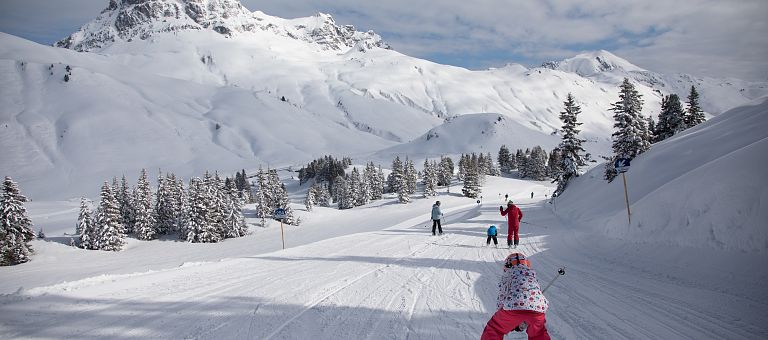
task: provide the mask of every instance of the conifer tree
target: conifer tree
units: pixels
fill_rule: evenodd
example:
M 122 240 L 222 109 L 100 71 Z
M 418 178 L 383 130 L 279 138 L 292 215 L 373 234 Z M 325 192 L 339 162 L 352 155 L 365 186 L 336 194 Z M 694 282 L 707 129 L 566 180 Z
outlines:
M 551 176 L 557 180 L 558 184 L 555 194 L 558 195 L 564 191 L 570 181 L 574 178 L 579 176 L 578 168 L 586 164 L 582 155 L 585 151 L 582 146 L 583 140 L 578 137 L 580 131 L 577 127 L 583 124 L 578 121 L 578 116 L 581 112 L 581 108 L 576 102 L 575 96 L 569 93 L 564 104 L 564 110 L 560 112 L 560 119 L 563 123 L 562 128 L 562 140 L 557 149 L 553 150 L 550 162 Z
M 429 159 L 425 159 L 424 166 L 424 176 L 423 180 L 424 186 L 424 197 L 437 196 L 437 184 L 438 180 L 437 171 L 437 165 L 434 161 L 429 163 Z
M 383 192 L 383 187 L 384 183 L 383 174 L 380 168 L 377 170 L 376 166 L 371 162 L 366 166 L 365 175 L 367 179 L 369 188 L 369 200 L 377 200 L 382 198 Z
M 110 251 L 117 251 L 121 250 L 124 243 L 124 229 L 120 221 L 121 219 L 119 209 L 117 205 L 117 201 L 108 183 L 104 182 L 101 190 L 99 207 L 96 214 L 94 222 L 96 231 L 94 241 L 95 249 Z
M 28 243 L 36 238 L 33 229 L 33 225 L 27 214 L 24 204 L 27 200 L 26 197 L 21 194 L 18 185 L 7 175 L 4 179 L 2 197 L 0 197 L 0 266 L 8 266 L 28 262 L 33 251 L 31 247 Z
M 407 192 L 409 196 L 415 194 L 418 181 L 418 174 L 412 161 L 406 157 L 404 168 L 404 176 Z
M 203 242 L 212 243 L 218 242 L 225 238 L 226 232 L 224 224 L 224 212 L 223 214 L 224 198 L 222 192 L 222 183 L 217 173 L 213 175 L 206 171 L 203 180 L 203 185 L 205 189 L 205 201 L 208 211 L 206 229 L 202 238 Z M 209 235 L 214 233 L 215 236 Z
M 283 220 L 285 223 L 298 226 L 300 221 L 300 220 L 295 217 L 292 208 L 291 208 L 289 199 L 284 183 L 280 182 L 277 188 L 277 201 L 275 209 L 280 208 L 285 209 L 286 216 Z
M 96 249 L 94 242 L 96 235 L 95 225 L 94 224 L 92 218 L 88 200 L 82 196 L 81 200 L 80 207 L 76 229 L 76 233 L 80 238 L 80 247 L 86 249 Z
M 610 181 L 617 175 L 613 167 L 613 160 L 620 158 L 633 159 L 638 155 L 646 151 L 650 148 L 650 136 L 645 119 L 641 112 L 643 103 L 640 95 L 628 78 L 624 78 L 623 82 L 620 86 L 620 90 L 619 94 L 620 100 L 613 104 L 611 109 L 614 113 L 615 125 L 616 131 L 612 134 L 613 140 L 612 146 L 614 154 L 612 159 L 606 166 L 605 178 Z
M 223 211 L 224 213 L 223 220 L 226 233 L 225 237 L 228 238 L 241 237 L 247 235 L 247 227 L 242 210 L 244 203 L 244 197 L 240 196 L 241 191 L 237 189 L 234 181 L 228 181 L 224 188 L 225 196 L 225 202 Z
M 339 176 L 335 181 L 336 197 L 338 208 L 340 210 L 353 208 L 354 204 L 354 200 L 351 194 L 350 185 L 349 180 L 345 177 Z
M 455 171 L 453 160 L 449 157 L 441 157 L 440 166 L 438 178 L 438 186 L 450 186 L 453 177 L 454 169 Z
M 135 213 L 136 222 L 134 226 L 137 238 L 141 240 L 151 240 L 157 238 L 156 220 L 152 194 L 148 180 L 146 170 L 142 169 L 141 173 L 134 191 Z
M 549 158 L 547 164 L 547 176 L 554 179 L 559 179 L 563 172 L 562 163 L 562 154 L 560 148 L 556 148 L 549 154 Z
M 167 234 L 175 229 L 176 212 L 175 211 L 175 197 L 172 190 L 175 183 L 167 174 L 166 177 L 158 176 L 158 185 L 156 193 L 155 208 L 155 212 L 158 234 Z
M 118 202 L 121 218 L 121 223 L 126 234 L 132 233 L 134 232 L 135 216 L 135 212 L 134 203 L 129 185 L 128 184 L 125 176 L 123 174 L 119 190 L 116 195 L 116 198 Z
M 661 111 L 659 114 L 659 121 L 654 132 L 656 142 L 660 142 L 668 138 L 673 136 L 679 132 L 685 130 L 685 113 L 683 110 L 683 106 L 680 102 L 680 97 L 674 93 L 664 97 L 661 101 Z
M 331 201 L 330 193 L 326 184 L 317 184 L 315 185 L 317 194 L 316 196 L 318 205 L 322 207 L 330 207 Z
M 695 126 L 705 121 L 706 119 L 703 111 L 700 106 L 699 101 L 699 95 L 694 85 L 692 87 L 686 102 L 687 106 L 686 111 L 684 117 L 684 121 L 686 128 L 690 128 Z
M 370 203 L 371 191 L 371 186 L 369 178 L 365 174 L 365 170 L 362 174 L 358 174 L 359 178 L 360 178 L 358 194 L 356 204 L 356 206 L 361 206 Z M 357 172 L 356 167 L 352 171 Z
M 546 164 L 547 158 L 547 154 L 540 146 L 536 146 L 531 150 L 531 154 L 528 161 L 527 168 L 527 176 L 532 178 L 536 180 L 544 180 L 547 175 L 547 168 Z
M 481 192 L 480 181 L 480 174 L 478 166 L 473 165 L 470 158 L 469 162 L 465 162 L 466 166 L 464 172 L 464 179 L 463 183 L 462 192 L 465 197 L 472 198 L 477 198 Z
M 308 189 L 304 202 L 306 210 L 310 212 L 314 209 L 313 208 L 317 203 L 317 187 L 318 186 L 314 185 Z
M 360 199 L 361 194 L 360 190 L 362 181 L 360 177 L 360 173 L 355 166 L 348 176 L 349 183 L 348 194 L 351 201 L 353 207 L 360 205 L 361 197 Z
M 404 173 L 403 164 L 398 155 L 393 161 L 391 173 L 388 175 L 387 180 L 388 192 L 397 193 L 399 192 L 400 186 L 403 182 Z
M 188 242 L 195 243 L 204 242 L 201 237 L 201 235 L 207 227 L 206 225 L 208 221 L 205 189 L 203 186 L 203 181 L 199 177 L 195 177 L 190 180 L 188 188 L 188 216 L 186 221 L 186 225 L 184 229 L 184 237 Z
M 269 197 L 267 186 L 267 179 L 265 174 L 261 167 L 260 167 L 256 177 L 256 183 L 257 185 L 255 189 L 256 190 L 254 199 L 256 216 L 261 219 L 262 227 L 266 226 L 266 217 L 271 215 L 272 212 L 268 203 Z
M 503 173 L 508 174 L 512 171 L 512 167 L 511 160 L 512 156 L 509 150 L 506 145 L 502 145 L 499 151 L 497 160 L 499 165 L 500 171 Z

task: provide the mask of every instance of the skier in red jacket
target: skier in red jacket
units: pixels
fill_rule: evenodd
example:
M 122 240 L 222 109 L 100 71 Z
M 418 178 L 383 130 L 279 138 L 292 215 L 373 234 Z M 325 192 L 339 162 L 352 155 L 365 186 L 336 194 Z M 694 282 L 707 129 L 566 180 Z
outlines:
M 507 243 L 509 248 L 511 248 L 513 239 L 514 239 L 514 247 L 516 248 L 519 243 L 519 228 L 520 222 L 523 216 L 521 210 L 510 200 L 507 205 L 507 210 L 500 206 L 500 212 L 502 216 L 507 216 L 508 222 L 508 230 Z

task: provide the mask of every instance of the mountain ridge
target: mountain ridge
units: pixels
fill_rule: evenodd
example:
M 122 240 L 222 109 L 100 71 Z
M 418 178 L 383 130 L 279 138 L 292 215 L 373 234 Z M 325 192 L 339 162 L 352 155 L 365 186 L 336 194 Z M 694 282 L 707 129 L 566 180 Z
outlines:
M 338 26 L 329 14 L 318 13 L 311 17 L 288 20 L 270 16 L 259 11 L 251 12 L 236 0 L 110 0 L 108 6 L 94 19 L 69 36 L 55 43 L 54 46 L 82 51 L 97 51 L 119 41 L 146 40 L 160 33 L 171 33 L 188 30 L 211 30 L 226 36 L 249 33 L 259 30 L 272 32 L 278 35 L 315 43 L 325 49 L 343 51 L 359 45 L 366 49 L 375 48 L 389 48 L 388 44 L 382 41 L 380 36 L 372 31 L 364 32 L 356 31 L 353 25 Z

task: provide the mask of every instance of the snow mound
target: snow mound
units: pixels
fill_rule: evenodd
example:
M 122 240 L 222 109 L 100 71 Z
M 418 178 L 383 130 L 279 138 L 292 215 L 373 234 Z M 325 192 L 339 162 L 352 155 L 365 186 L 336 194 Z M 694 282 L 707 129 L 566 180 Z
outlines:
M 578 220 L 613 237 L 636 241 L 761 253 L 768 251 L 768 231 L 765 227 L 768 216 L 768 183 L 763 174 L 768 165 L 768 99 L 764 98 L 749 105 L 733 109 L 677 136 L 655 145 L 649 151 L 633 160 L 630 171 L 626 173 L 632 221 L 628 226 L 622 179 L 618 178 L 611 183 L 607 183 L 602 179 L 603 167 L 599 166 L 574 181 L 556 203 L 557 213 L 574 221 Z
M 376 154 L 389 157 L 398 154 L 406 154 L 410 157 L 425 157 L 432 158 L 444 155 L 456 155 L 472 150 L 484 153 L 490 152 L 495 159 L 501 146 L 505 145 L 514 152 L 514 148 L 528 148 L 540 145 L 549 151 L 560 142 L 560 137 L 553 133 L 545 133 L 527 128 L 513 119 L 497 113 L 477 113 L 457 116 L 430 130 L 415 140 L 385 149 Z

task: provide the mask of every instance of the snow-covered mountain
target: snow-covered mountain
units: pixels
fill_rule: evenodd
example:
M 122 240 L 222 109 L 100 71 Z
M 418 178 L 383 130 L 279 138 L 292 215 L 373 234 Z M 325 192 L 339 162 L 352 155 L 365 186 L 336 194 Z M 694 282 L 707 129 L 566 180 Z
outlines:
M 141 168 L 168 170 L 185 177 L 208 169 L 224 171 L 305 163 L 324 154 L 351 155 L 363 162 L 377 152 L 381 155 L 422 146 L 428 134 L 448 128 L 420 152 L 426 155 L 479 151 L 495 153 L 497 143 L 515 149 L 541 145 L 549 150 L 557 143 L 558 115 L 566 95 L 573 92 L 582 108 L 582 136 L 588 140 L 584 147 L 596 157 L 608 153 L 613 122 L 609 106 L 618 99 L 617 83 L 629 73 L 635 80 L 640 68 L 615 56 L 600 57 L 604 66 L 599 73 L 584 74 L 587 62 L 564 61 L 556 67 L 527 68 L 517 65 L 477 72 L 413 58 L 389 49 L 377 34 L 337 25 L 330 16 L 322 14 L 307 18 L 283 19 L 248 10 L 235 0 L 113 0 L 97 18 L 51 48 L 0 33 L 0 74 L 5 80 L 0 86 L 3 155 L 0 172 L 18 179 L 33 199 L 80 196 L 84 187 L 96 191 L 100 182 L 115 176 L 135 177 Z M 763 84 L 742 88 L 743 83 L 717 83 L 698 79 L 702 102 L 731 107 L 768 92 Z M 482 151 L 458 142 L 464 135 L 481 135 L 485 128 L 477 119 L 457 119 L 474 113 L 494 113 L 504 119 L 504 126 Z M 690 83 L 653 83 L 638 80 L 637 88 L 644 97 L 646 114 L 655 115 L 659 110 L 661 96 L 676 88 L 684 98 Z M 704 106 L 712 115 L 720 112 L 716 105 Z
M 247 32 L 268 31 L 284 37 L 316 43 L 327 49 L 336 50 L 345 50 L 357 45 L 366 48 L 378 47 L 389 48 L 379 35 L 372 32 L 358 32 L 352 25 L 338 26 L 330 15 L 319 13 L 313 17 L 290 20 L 269 16 L 261 12 L 251 12 L 235 0 L 111 0 L 108 6 L 97 18 L 66 38 L 56 43 L 57 47 L 69 48 L 79 51 L 91 51 L 106 47 L 120 41 L 147 40 L 158 34 L 194 30 L 211 30 L 228 37 Z
M 700 93 L 706 93 L 701 99 L 701 105 L 708 113 L 717 114 L 745 103 L 744 100 L 757 98 L 768 93 L 768 86 L 763 82 L 750 82 L 737 79 L 725 79 L 703 78 L 687 74 L 661 74 L 641 68 L 605 50 L 581 54 L 561 61 L 549 62 L 544 63 L 541 67 L 573 73 L 601 82 L 607 82 L 612 83 L 619 82 L 625 77 L 632 79 L 661 93 L 677 93 L 684 101 L 690 90 L 691 86 L 695 86 Z

